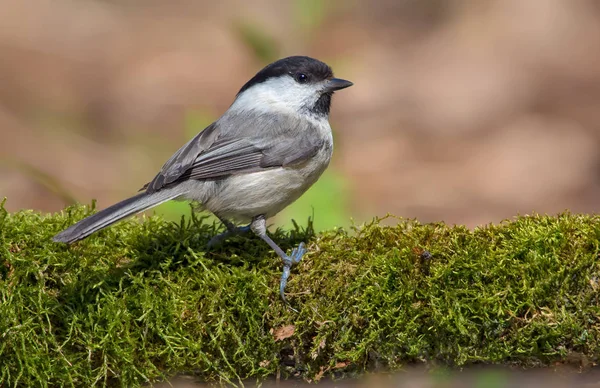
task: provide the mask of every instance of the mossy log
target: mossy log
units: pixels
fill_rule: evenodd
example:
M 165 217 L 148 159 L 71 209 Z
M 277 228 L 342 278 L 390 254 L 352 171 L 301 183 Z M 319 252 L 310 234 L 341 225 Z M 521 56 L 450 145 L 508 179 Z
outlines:
M 279 299 L 280 259 L 259 239 L 250 235 L 235 237 L 208 251 L 205 243 L 220 227 L 193 215 L 178 223 L 167 222 L 156 216 L 122 222 L 71 246 L 51 242 L 51 236 L 93 211 L 88 207 L 74 206 L 58 214 L 45 215 L 30 211 L 10 213 L 0 206 L 0 386 L 72 385 L 76 386 L 113 385 L 132 387 L 167 378 L 178 372 L 193 373 L 202 379 L 234 383 L 276 375 L 318 379 L 327 375 L 346 376 L 374 370 L 394 370 L 415 363 L 455 366 L 479 363 L 534 367 L 575 360 L 584 364 L 597 361 L 600 348 L 599 259 L 600 217 L 587 215 L 525 216 L 472 230 L 465 227 L 388 218 L 383 224 L 380 219 L 349 230 L 335 230 L 314 234 L 310 224 L 291 231 L 274 230 L 273 239 L 287 251 L 301 241 L 308 242 L 309 252 L 293 270 L 287 290 L 292 309 Z

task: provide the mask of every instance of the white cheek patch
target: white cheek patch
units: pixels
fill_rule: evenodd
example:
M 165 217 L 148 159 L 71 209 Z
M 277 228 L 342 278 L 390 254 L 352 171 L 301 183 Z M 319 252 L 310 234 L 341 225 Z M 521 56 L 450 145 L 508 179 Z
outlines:
M 271 111 L 275 110 L 284 111 L 292 111 L 296 113 L 302 112 L 313 107 L 319 97 L 319 92 L 320 88 L 313 84 L 300 84 L 294 80 L 290 75 L 270 79 L 262 83 L 255 85 L 241 93 L 237 98 L 231 108 L 238 110 L 254 110 Z

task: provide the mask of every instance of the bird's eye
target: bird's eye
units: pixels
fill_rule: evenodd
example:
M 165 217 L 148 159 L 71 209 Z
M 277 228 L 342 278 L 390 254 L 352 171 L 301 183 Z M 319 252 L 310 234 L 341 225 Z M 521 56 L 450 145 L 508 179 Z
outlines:
M 307 82 L 308 81 L 308 77 L 303 73 L 297 73 L 295 77 L 295 78 L 297 82 L 302 84 Z

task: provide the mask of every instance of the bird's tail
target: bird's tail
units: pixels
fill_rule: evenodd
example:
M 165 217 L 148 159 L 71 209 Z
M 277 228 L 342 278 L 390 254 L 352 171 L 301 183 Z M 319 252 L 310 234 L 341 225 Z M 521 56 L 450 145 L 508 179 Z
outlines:
M 58 242 L 71 243 L 83 239 L 92 234 L 127 217 L 151 208 L 182 195 L 175 188 L 170 190 L 166 189 L 149 194 L 144 192 L 113 205 L 80 221 L 53 237 L 53 241 Z

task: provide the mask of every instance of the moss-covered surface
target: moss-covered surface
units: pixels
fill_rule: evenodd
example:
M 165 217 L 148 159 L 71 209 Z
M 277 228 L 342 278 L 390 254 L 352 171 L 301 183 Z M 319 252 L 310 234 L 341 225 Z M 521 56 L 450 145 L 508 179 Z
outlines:
M 89 208 L 74 207 L 60 215 L 42 215 L 28 211 L 10 214 L 0 208 L 0 386 L 70 385 L 85 386 L 109 384 L 132 387 L 180 372 L 194 373 L 203 379 L 235 382 L 278 374 L 313 379 L 329 374 L 348 375 L 381 368 L 395 369 L 410 363 L 432 363 L 459 367 L 471 363 L 513 364 L 530 367 L 572 360 L 594 362 L 600 353 L 599 262 L 600 217 L 583 215 L 530 216 L 475 230 L 402 220 L 393 226 L 384 226 L 375 221 L 350 232 L 339 230 L 314 236 L 309 228 L 274 233 L 275 240 L 286 250 L 305 239 L 310 251 L 292 272 L 287 295 L 297 313 L 280 303 L 277 287 L 281 269 L 280 261 L 261 240 L 251 236 L 236 237 L 208 252 L 204 246 L 217 227 L 196 218 L 175 225 L 157 217 L 120 223 L 70 247 L 50 241 L 53 235 L 90 212 Z

